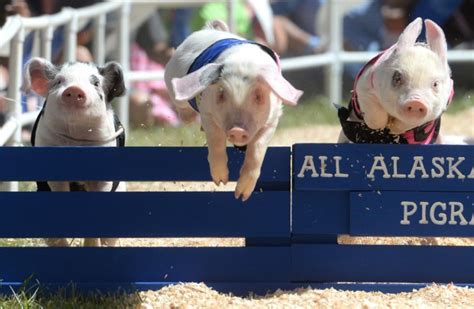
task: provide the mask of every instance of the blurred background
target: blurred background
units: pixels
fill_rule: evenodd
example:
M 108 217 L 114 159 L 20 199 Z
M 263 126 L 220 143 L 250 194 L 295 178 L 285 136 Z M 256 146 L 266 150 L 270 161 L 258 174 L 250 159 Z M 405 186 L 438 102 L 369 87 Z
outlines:
M 43 56 L 58 64 L 69 60 L 92 61 L 100 64 L 109 60 L 118 60 L 125 69 L 128 86 L 127 96 L 114 104 L 129 132 L 128 145 L 204 145 L 204 136 L 199 130 L 199 123 L 189 126 L 183 126 L 172 107 L 162 76 L 163 69 L 178 45 L 191 33 L 199 29 L 209 20 L 220 19 L 227 21 L 234 32 L 246 38 L 258 41 L 271 47 L 281 56 L 284 75 L 297 88 L 304 90 L 303 99 L 297 107 L 285 109 L 274 144 L 290 144 L 295 141 L 332 142 L 337 141 L 338 123 L 333 103 L 345 105 L 348 101 L 354 77 L 363 64 L 378 52 L 391 46 L 408 23 L 418 17 L 433 19 L 445 32 L 450 52 L 449 58 L 456 90 L 455 102 L 450 108 L 450 114 L 472 109 L 474 105 L 472 97 L 474 81 L 474 0 L 239 0 L 217 1 L 180 0 L 166 1 L 110 1 L 78 0 L 74 1 L 56 0 L 0 0 L 0 125 L 0 145 L 28 145 L 31 126 L 43 103 L 41 98 L 19 94 L 18 84 L 21 80 L 21 67 L 31 56 Z M 288 129 L 316 127 L 318 133 L 281 137 Z M 474 135 L 473 113 L 466 113 L 468 120 L 461 131 L 465 134 Z

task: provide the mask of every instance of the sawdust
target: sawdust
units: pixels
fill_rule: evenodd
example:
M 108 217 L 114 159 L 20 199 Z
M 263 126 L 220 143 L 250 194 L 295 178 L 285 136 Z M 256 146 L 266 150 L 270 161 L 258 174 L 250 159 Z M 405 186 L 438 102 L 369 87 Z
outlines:
M 434 285 L 407 293 L 387 294 L 378 292 L 340 291 L 333 289 L 298 289 L 291 291 L 279 291 L 262 297 L 252 296 L 243 298 L 217 292 L 202 284 L 190 283 L 192 284 L 181 284 L 163 288 L 157 292 L 151 291 L 139 293 L 143 300 L 142 308 L 365 308 L 474 308 L 474 289 L 470 289 L 451 285 Z

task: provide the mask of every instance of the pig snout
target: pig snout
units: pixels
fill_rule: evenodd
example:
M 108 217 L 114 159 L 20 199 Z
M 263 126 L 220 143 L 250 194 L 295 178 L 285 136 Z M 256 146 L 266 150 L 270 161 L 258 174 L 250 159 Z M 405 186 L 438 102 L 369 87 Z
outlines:
M 415 99 L 407 102 L 406 102 L 402 108 L 405 115 L 411 118 L 414 118 L 419 119 L 423 118 L 427 115 L 428 111 L 428 108 L 426 104 L 420 100 Z
M 230 142 L 237 145 L 244 145 L 248 143 L 249 136 L 248 131 L 240 127 L 233 127 L 227 131 L 227 137 Z
M 64 103 L 73 105 L 74 104 L 78 104 L 80 105 L 85 104 L 86 100 L 86 96 L 84 91 L 78 87 L 76 86 L 71 86 L 67 88 L 66 88 L 63 93 L 62 95 L 62 99 Z

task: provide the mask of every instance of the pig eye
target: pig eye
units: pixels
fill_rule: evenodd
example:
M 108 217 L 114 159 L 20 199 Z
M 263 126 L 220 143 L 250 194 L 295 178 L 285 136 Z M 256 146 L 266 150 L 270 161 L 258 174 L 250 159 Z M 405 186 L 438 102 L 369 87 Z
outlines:
M 98 77 L 94 75 L 91 75 L 89 78 L 90 83 L 94 86 L 97 87 L 99 87 L 100 83 Z
M 396 71 L 393 73 L 392 80 L 392 86 L 396 88 L 400 86 L 403 82 L 402 74 L 398 71 Z
M 217 96 L 217 100 L 219 103 L 223 103 L 224 102 L 226 98 L 226 94 L 224 88 L 220 87 L 219 86 Z
M 437 91 L 440 83 L 437 79 L 436 81 L 434 81 L 432 85 L 433 89 Z
M 258 104 L 262 104 L 264 103 L 263 96 L 261 92 L 262 91 L 256 90 L 253 94 L 253 98 L 256 103 Z

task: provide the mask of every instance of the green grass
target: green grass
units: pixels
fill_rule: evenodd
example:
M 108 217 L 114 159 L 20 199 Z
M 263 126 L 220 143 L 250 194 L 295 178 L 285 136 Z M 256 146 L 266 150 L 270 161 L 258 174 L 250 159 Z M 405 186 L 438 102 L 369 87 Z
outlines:
M 317 97 L 304 101 L 293 107 L 291 106 L 284 106 L 283 116 L 281 117 L 278 129 L 281 130 L 286 128 L 299 127 L 303 127 L 308 125 L 327 124 L 337 124 L 338 121 L 336 108 L 331 104 L 329 99 L 325 97 Z
M 469 108 L 474 107 L 474 91 L 469 91 L 471 92 L 460 93 L 456 93 L 453 99 L 453 101 L 450 105 L 447 111 L 448 114 L 453 114 L 461 112 L 466 109 Z
M 77 294 L 73 286 L 69 286 L 60 291 L 50 294 L 46 294 L 47 291 L 42 288 L 40 284 L 32 284 L 30 285 L 26 283 L 30 288 L 20 288 L 13 294 L 9 296 L 0 296 L 0 308 L 29 308 L 33 309 L 46 308 L 118 308 L 139 308 L 142 301 L 139 294 L 135 293 L 128 294 L 124 293 L 106 294 L 93 293 L 85 294 Z

